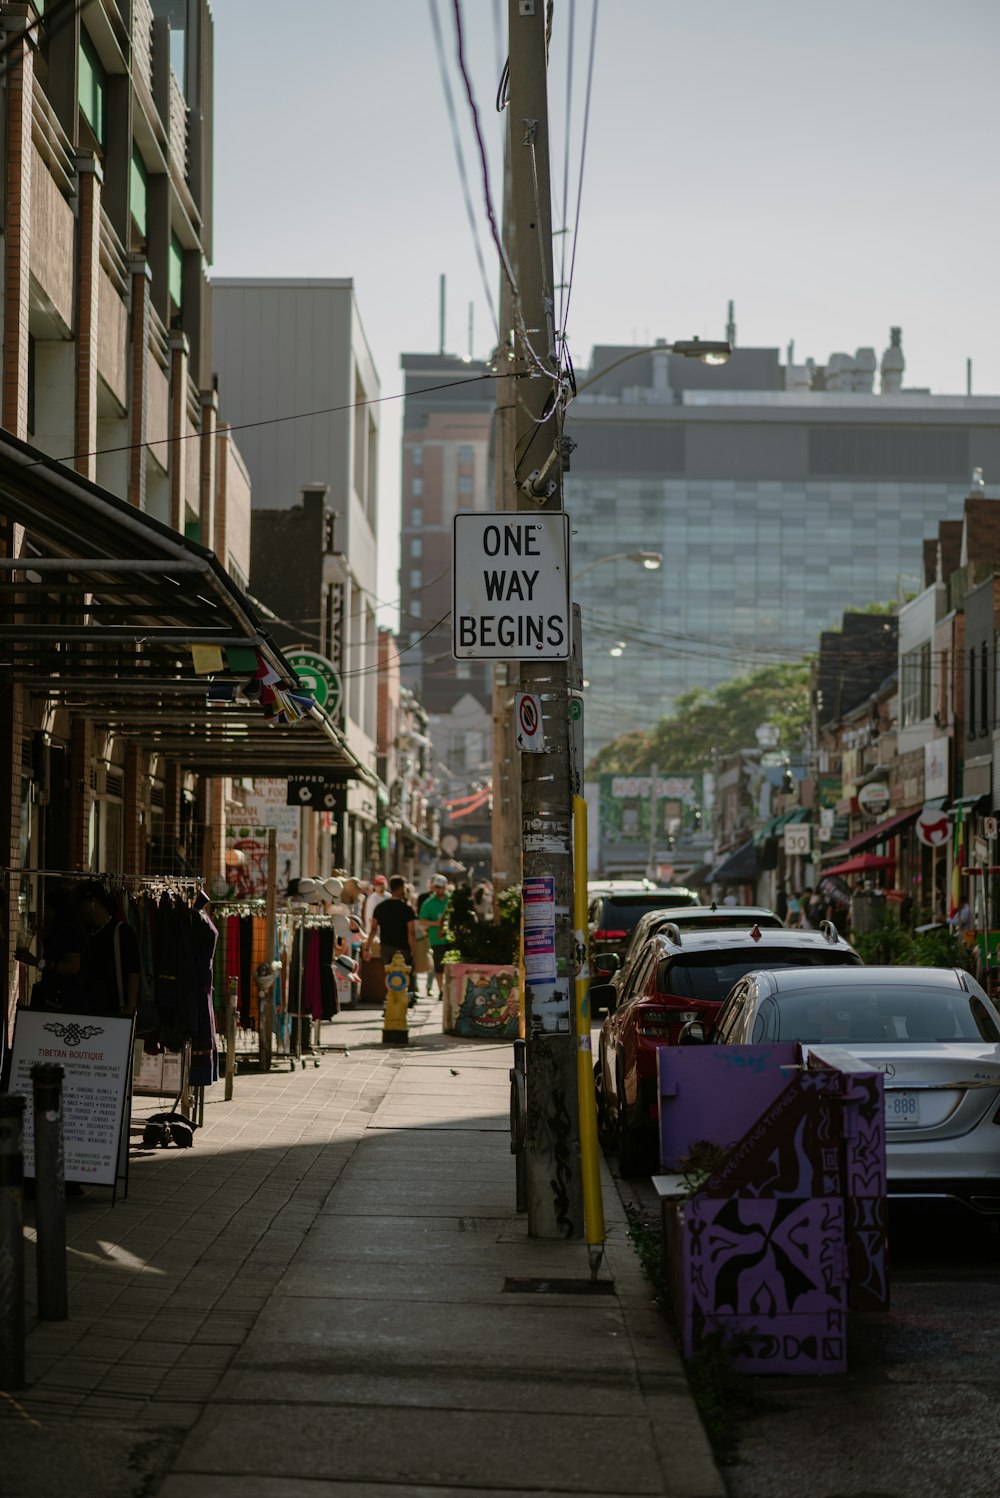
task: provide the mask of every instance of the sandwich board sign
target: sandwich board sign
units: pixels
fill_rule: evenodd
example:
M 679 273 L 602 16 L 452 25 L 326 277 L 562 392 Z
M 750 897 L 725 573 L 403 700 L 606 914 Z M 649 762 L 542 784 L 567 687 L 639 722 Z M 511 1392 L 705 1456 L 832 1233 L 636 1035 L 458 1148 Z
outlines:
M 453 595 L 453 654 L 457 659 L 568 660 L 572 635 L 569 578 L 569 519 L 564 512 L 485 513 L 465 511 L 454 516 Z

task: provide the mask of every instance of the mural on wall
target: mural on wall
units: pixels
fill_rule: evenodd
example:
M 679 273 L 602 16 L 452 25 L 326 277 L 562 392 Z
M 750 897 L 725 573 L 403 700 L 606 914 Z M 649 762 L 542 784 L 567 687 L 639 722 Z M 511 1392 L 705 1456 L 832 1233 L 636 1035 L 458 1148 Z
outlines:
M 464 975 L 461 1001 L 456 1016 L 454 1033 L 470 1038 L 483 1038 L 501 1040 L 515 1039 L 518 1035 L 519 997 L 515 970 L 508 968 L 479 970 L 471 967 Z

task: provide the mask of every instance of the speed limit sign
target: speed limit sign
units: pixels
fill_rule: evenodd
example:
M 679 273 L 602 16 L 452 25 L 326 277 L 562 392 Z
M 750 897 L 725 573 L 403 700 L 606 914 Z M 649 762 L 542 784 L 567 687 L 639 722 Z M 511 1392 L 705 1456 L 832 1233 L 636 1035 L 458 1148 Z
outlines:
M 521 752 L 544 753 L 544 736 L 542 723 L 541 700 L 537 694 L 518 692 L 515 696 L 515 738 L 517 747 Z
M 812 843 L 811 838 L 812 828 L 808 823 L 784 827 L 784 851 L 787 856 L 810 856 Z

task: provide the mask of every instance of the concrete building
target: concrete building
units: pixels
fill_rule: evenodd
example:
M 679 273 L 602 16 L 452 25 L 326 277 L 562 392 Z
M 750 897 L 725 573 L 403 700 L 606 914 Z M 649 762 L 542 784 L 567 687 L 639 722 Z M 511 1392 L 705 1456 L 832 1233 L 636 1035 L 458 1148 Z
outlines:
M 352 754 L 375 775 L 378 655 L 377 600 L 378 491 L 379 384 L 350 279 L 219 279 L 213 282 L 214 361 L 232 421 L 242 427 L 241 444 L 253 484 L 254 508 L 269 515 L 255 554 L 254 587 L 280 618 L 287 644 L 298 643 L 326 655 L 340 676 L 343 688 L 342 728 Z M 369 864 L 376 849 L 378 812 L 372 785 L 352 774 L 337 834 L 341 855 L 351 867 Z M 303 524 L 313 527 L 314 556 L 302 555 L 298 571 L 271 567 L 266 537 L 276 538 L 282 529 L 280 513 L 299 506 L 307 490 Z M 318 510 L 329 514 L 332 530 L 328 534 Z
M 1000 474 L 1000 398 L 937 395 L 905 388 L 902 339 L 895 328 L 882 360 L 878 393 L 874 351 L 832 355 L 823 367 L 780 360 L 778 349 L 736 349 L 728 365 L 715 369 L 661 350 L 599 347 L 579 379 L 581 394 L 569 408 L 566 429 L 577 443 L 564 491 L 573 526 L 577 600 L 583 607 L 587 757 L 619 734 L 651 724 L 688 688 L 710 686 L 759 666 L 800 657 L 846 609 L 920 590 L 924 538 L 935 535 L 941 515 L 959 516 L 974 468 Z M 658 550 L 664 559 L 659 571 L 645 571 L 626 555 L 640 550 Z

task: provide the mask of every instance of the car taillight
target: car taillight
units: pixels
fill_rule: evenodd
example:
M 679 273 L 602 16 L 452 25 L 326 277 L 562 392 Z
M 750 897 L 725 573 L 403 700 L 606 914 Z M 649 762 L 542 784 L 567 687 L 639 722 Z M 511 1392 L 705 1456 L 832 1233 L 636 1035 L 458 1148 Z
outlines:
M 628 934 L 626 930 L 604 929 L 598 929 L 593 932 L 592 936 L 592 940 L 624 940 Z
M 639 1036 L 649 1038 L 666 1038 L 669 1032 L 667 1027 L 672 1023 L 677 1024 L 677 1015 L 672 1011 L 645 1007 L 640 1005 L 637 1009 L 636 1029 Z

